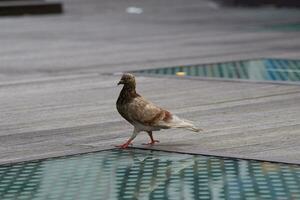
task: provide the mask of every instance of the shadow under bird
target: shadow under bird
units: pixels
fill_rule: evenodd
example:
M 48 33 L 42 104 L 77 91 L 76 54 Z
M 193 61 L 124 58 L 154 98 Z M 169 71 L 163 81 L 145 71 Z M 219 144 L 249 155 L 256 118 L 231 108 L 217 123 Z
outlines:
M 116 105 L 117 109 L 121 116 L 134 126 L 134 130 L 131 136 L 128 141 L 123 144 L 116 146 L 122 148 L 127 148 L 132 142 L 139 132 L 143 131 L 147 132 L 151 140 L 148 144 L 153 145 L 159 142 L 158 140 L 154 140 L 152 133 L 154 131 L 158 131 L 162 129 L 179 128 L 184 128 L 196 132 L 202 131 L 202 129 L 198 128 L 190 121 L 180 118 L 166 110 L 158 106 L 147 100 L 140 95 L 136 91 L 136 83 L 134 75 L 128 73 L 124 73 L 119 81 L 118 85 L 122 84 L 124 85 L 119 95 Z

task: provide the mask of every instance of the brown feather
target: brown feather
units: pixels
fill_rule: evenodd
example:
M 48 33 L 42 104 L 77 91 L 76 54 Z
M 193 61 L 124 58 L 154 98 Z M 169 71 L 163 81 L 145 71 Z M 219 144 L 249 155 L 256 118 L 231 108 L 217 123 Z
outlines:
M 193 130 L 198 129 L 194 125 L 186 121 L 182 120 L 176 116 L 174 116 L 168 111 L 157 106 L 144 98 L 136 92 L 136 85 L 134 76 L 130 74 L 124 74 L 121 79 L 119 83 L 124 85 L 117 100 L 116 105 L 117 109 L 121 116 L 127 120 L 130 123 L 141 131 L 148 131 L 164 129 L 173 128 L 185 128 Z
M 163 121 L 168 122 L 171 120 L 172 120 L 172 115 L 169 111 L 165 110 L 164 111 L 164 116 Z

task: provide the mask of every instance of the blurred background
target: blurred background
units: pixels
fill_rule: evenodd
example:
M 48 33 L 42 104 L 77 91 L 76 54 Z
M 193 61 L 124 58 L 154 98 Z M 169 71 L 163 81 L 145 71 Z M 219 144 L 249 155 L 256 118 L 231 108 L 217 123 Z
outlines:
M 116 87 L 121 72 L 175 66 L 197 65 L 214 63 L 255 59 L 249 64 L 251 73 L 257 73 L 251 66 L 258 65 L 264 67 L 259 58 L 300 59 L 300 12 L 296 1 L 257 1 L 251 0 L 219 1 L 201 0 L 83 0 L 0 0 L 0 108 L 1 162 L 42 158 L 107 149 L 126 140 L 132 131 L 132 126 L 119 116 L 114 105 L 121 88 Z M 197 122 L 208 134 L 201 136 L 189 133 L 182 134 L 182 130 L 166 131 L 157 138 L 164 141 L 160 148 L 188 151 L 189 150 L 204 153 L 210 150 L 219 154 L 230 153 L 236 156 L 244 156 L 292 162 L 299 161 L 299 145 L 297 141 L 299 121 L 299 86 L 289 85 L 239 83 L 172 78 L 159 78 L 138 76 L 138 91 L 150 100 L 184 118 Z M 299 73 L 298 62 L 289 69 L 283 66 L 277 71 L 277 65 L 271 69 L 282 74 Z M 145 133 L 136 139 L 136 144 L 144 143 L 148 139 Z M 269 149 L 268 153 L 260 149 Z
M 0 9 L 3 16 L 0 19 L 0 81 L 19 79 L 26 76 L 35 77 L 45 76 L 62 73 L 94 72 L 111 73 L 129 70 L 167 66 L 203 63 L 263 57 L 299 58 L 300 41 L 299 37 L 300 21 L 299 2 L 291 0 L 267 0 L 261 1 L 247 0 L 148 0 L 87 0 L 83 1 L 77 0 L 46 0 L 26 0 L 22 1 L 14 0 L 0 0 Z

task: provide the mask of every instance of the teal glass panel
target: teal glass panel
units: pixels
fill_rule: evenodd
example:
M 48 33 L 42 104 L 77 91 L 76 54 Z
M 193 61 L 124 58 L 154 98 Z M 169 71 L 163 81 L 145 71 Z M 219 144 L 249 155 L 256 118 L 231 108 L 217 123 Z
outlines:
M 243 79 L 257 81 L 274 81 L 291 82 L 295 82 L 300 81 L 300 60 L 273 59 L 257 59 L 255 60 L 249 60 L 228 62 L 211 64 L 205 64 L 171 67 L 165 68 L 144 70 L 134 71 L 132 73 L 160 74 L 163 75 L 175 75 L 179 72 L 182 72 L 187 76 L 195 76 L 213 78 L 238 79 Z M 182 73 L 180 74 L 182 77 Z
M 298 23 L 291 23 L 287 24 L 279 24 L 273 25 L 266 27 L 265 28 L 265 29 L 277 31 L 300 31 L 300 24 Z
M 132 199 L 211 199 L 300 199 L 300 166 L 296 165 L 233 159 L 209 156 L 194 155 L 135 149 L 123 150 L 116 149 L 79 155 L 21 163 L 0 166 L 0 200 L 7 200 L 24 199 L 31 200 L 56 199 L 63 200 Z

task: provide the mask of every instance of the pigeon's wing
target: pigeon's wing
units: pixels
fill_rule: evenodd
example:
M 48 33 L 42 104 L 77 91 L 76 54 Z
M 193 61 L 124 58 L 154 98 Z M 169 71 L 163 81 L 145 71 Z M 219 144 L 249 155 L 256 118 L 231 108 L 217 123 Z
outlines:
M 133 99 L 133 101 L 128 104 L 127 113 L 128 111 L 128 117 L 133 121 L 141 124 L 147 126 L 160 126 L 160 121 L 167 121 L 172 117 L 171 113 L 159 107 L 143 98 L 143 97 L 139 96 L 139 97 Z
M 176 128 L 185 128 L 192 131 L 197 132 L 201 131 L 202 129 L 197 128 L 192 122 L 178 117 L 175 115 L 173 115 L 168 111 L 159 107 L 152 103 L 146 100 L 142 97 L 137 97 L 129 104 L 128 109 L 128 115 L 130 119 L 134 122 L 147 126 L 149 126 L 156 127 L 161 129 Z

